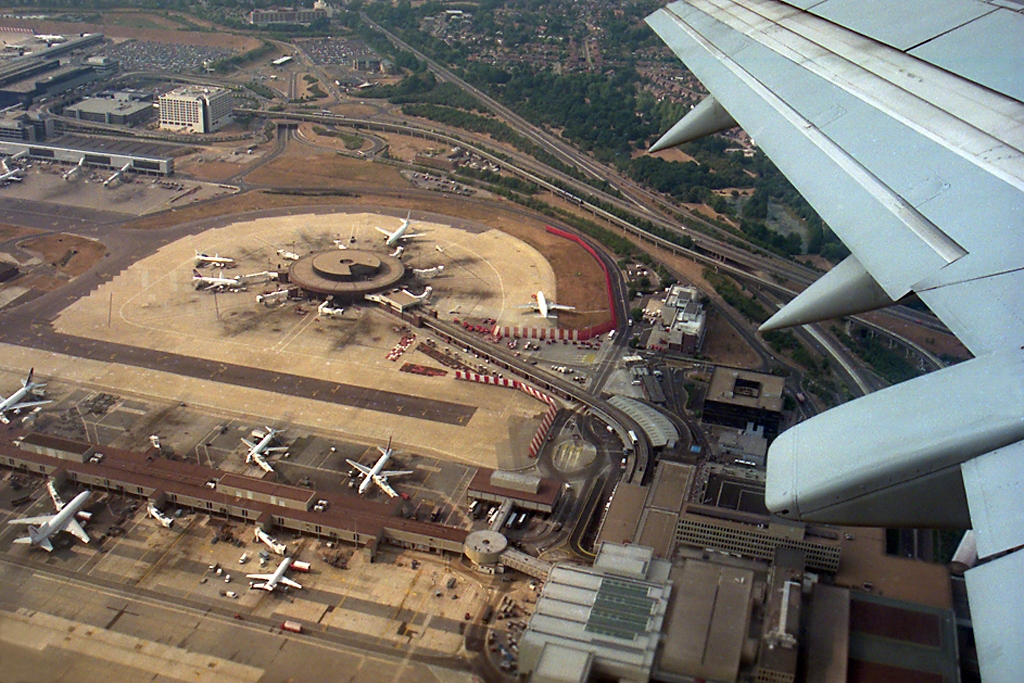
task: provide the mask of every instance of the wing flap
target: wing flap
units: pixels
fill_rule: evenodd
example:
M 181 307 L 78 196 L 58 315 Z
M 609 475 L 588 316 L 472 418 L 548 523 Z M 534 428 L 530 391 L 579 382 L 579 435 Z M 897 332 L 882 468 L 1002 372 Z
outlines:
M 965 574 L 981 677 L 985 683 L 1018 683 L 1024 680 L 1024 648 L 1020 648 L 1020 634 L 1024 633 L 1024 611 L 1019 608 L 1024 599 L 1024 551 L 1019 551 L 968 570 Z
M 287 577 L 282 577 L 279 579 L 279 583 L 290 587 L 296 589 L 300 589 L 303 587 L 299 583 Z

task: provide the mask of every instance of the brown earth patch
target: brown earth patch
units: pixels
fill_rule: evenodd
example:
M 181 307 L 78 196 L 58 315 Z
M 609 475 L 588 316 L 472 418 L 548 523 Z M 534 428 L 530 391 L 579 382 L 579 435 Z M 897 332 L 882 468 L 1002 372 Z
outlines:
M 702 352 L 708 359 L 717 364 L 753 370 L 760 370 L 764 366 L 760 357 L 736 330 L 731 323 L 719 310 L 713 308 L 708 312 L 707 323 L 707 331 Z
M 41 230 L 5 224 L 0 224 L 0 242 L 23 238 L 41 232 Z
M 73 278 L 79 276 L 101 259 L 106 252 L 106 247 L 100 242 L 65 233 L 61 233 L 27 240 L 19 244 L 22 248 L 39 253 L 43 258 L 60 272 Z
M 245 176 L 247 182 L 281 188 L 334 188 L 349 184 L 366 184 L 394 188 L 408 188 L 408 184 L 396 168 L 354 159 L 336 154 L 317 152 L 301 145 L 291 144 L 280 156 Z
M 351 154 L 356 150 L 347 149 L 345 141 L 342 138 L 329 135 L 318 135 L 313 129 L 320 126 L 308 122 L 304 122 L 299 125 L 299 132 L 302 137 L 320 146 L 326 147 Z M 367 141 L 365 137 L 359 133 L 347 131 L 338 131 L 338 132 L 359 137 L 364 141 L 362 147 L 367 147 Z
M 179 168 L 179 172 L 189 175 L 197 179 L 212 182 L 221 182 L 228 179 L 239 173 L 246 167 L 242 164 L 220 161 L 210 161 L 201 163 L 192 163 L 186 164 Z
M 683 163 L 690 162 L 699 163 L 696 159 L 691 156 L 686 154 L 677 148 L 672 148 L 651 154 L 641 150 L 636 151 L 633 155 L 633 159 L 645 155 L 671 162 L 678 162 Z
M 367 117 L 375 115 L 379 113 L 376 107 L 354 103 L 346 103 L 332 107 L 330 111 L 346 116 L 357 118 Z
M 436 142 L 419 138 L 415 138 L 407 136 L 389 134 L 383 138 L 387 140 L 389 147 L 388 152 L 391 157 L 408 162 L 412 160 L 417 153 L 433 150 L 442 149 L 448 150 Z

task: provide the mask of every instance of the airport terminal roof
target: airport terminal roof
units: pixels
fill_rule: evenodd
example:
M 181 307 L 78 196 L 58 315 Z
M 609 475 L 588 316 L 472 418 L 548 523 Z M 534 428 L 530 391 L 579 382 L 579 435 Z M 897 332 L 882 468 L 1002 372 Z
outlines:
M 548 506 L 553 506 L 558 497 L 560 485 L 557 480 L 546 478 L 541 479 L 536 493 L 491 485 L 491 475 L 496 471 L 488 468 L 479 468 L 468 486 L 468 492 L 478 492 L 541 504 Z
M 609 398 L 609 403 L 623 411 L 639 424 L 655 448 L 666 446 L 672 447 L 679 438 L 679 433 L 674 424 L 658 410 L 636 400 L 625 396 L 616 395 Z
M 591 661 L 596 672 L 636 680 L 648 680 L 658 646 L 661 628 L 672 587 L 666 580 L 668 562 L 652 559 L 649 548 L 604 543 L 592 568 L 559 563 L 551 571 L 528 627 L 520 642 L 520 670 L 529 671 L 540 663 L 545 648 L 553 645 L 591 654 L 592 658 L 578 657 L 578 666 Z M 611 555 L 602 561 L 602 555 Z
M 72 135 L 64 135 L 42 143 L 33 143 L 33 147 L 67 149 L 86 153 L 107 154 L 162 159 L 172 158 L 180 153 L 184 149 L 180 146 L 124 139 L 102 138 L 94 138 Z
M 99 114 L 119 114 L 130 115 L 145 110 L 153 108 L 153 102 L 116 100 L 111 98 L 88 98 L 67 107 L 78 111 Z

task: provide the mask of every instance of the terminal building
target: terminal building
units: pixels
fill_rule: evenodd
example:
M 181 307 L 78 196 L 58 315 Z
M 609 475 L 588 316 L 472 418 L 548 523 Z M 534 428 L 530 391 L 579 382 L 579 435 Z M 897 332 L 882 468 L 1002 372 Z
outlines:
M 159 101 L 160 129 L 196 133 L 212 133 L 232 122 L 233 93 L 227 89 L 209 86 L 189 85 L 171 91 L 160 96 Z
M 68 135 L 46 142 L 18 142 L 6 140 L 0 134 L 0 153 L 13 156 L 25 151 L 31 159 L 54 161 L 111 170 L 126 169 L 139 173 L 166 176 L 174 173 L 173 155 L 178 148 L 168 145 L 133 140 L 108 138 L 92 138 Z
M 335 9 L 322 0 L 316 0 L 312 9 L 292 8 L 271 9 L 267 10 L 257 9 L 250 11 L 248 19 L 250 25 L 261 26 L 275 24 L 292 24 L 307 25 L 320 19 L 328 19 L 334 15 Z

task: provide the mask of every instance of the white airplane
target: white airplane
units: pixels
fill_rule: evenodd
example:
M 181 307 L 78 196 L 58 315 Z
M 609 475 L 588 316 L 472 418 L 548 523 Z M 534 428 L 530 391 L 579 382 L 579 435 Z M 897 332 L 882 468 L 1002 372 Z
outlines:
M 49 44 L 64 43 L 67 39 L 63 35 L 55 34 L 37 34 L 33 37 L 39 41 Z
M 259 581 L 251 584 L 251 587 L 268 591 L 274 591 L 280 584 L 291 588 L 298 589 L 303 588 L 300 584 L 286 577 L 285 573 L 291 566 L 293 558 L 289 557 L 285 557 L 273 574 L 246 574 L 247 578 L 251 579 L 255 579 Z
M 297 261 L 301 258 L 298 254 L 282 249 L 276 251 L 276 253 L 280 256 L 286 260 Z
M 332 307 L 330 301 L 326 300 L 317 307 L 318 315 L 330 317 L 340 317 L 344 312 L 344 307 Z
M 381 454 L 372 468 L 368 467 L 347 458 L 348 463 L 362 474 L 363 480 L 358 489 L 359 494 L 365 494 L 374 483 L 378 486 L 391 498 L 398 495 L 388 483 L 388 478 L 413 474 L 412 470 L 403 470 L 387 471 L 383 469 L 389 460 L 393 452 L 390 437 L 387 448 L 377 447 Z
M 285 430 L 276 430 L 267 426 L 265 432 L 254 432 L 253 436 L 259 435 L 260 440 L 256 443 L 244 438 L 240 439 L 249 449 L 246 458 L 246 463 L 254 462 L 262 469 L 267 472 L 275 472 L 266 459 L 266 456 L 272 453 L 287 451 L 287 446 L 270 446 L 276 435 L 281 433 Z
M 195 250 L 195 262 L 196 267 L 203 267 L 205 264 L 213 267 L 232 267 L 236 265 L 235 259 L 228 257 L 221 257 L 219 254 L 211 255 Z
M 406 234 L 410 224 L 411 210 L 398 229 L 392 232 L 376 226 L 376 230 L 386 236 L 385 241 L 386 246 L 396 246 L 400 241 L 417 237 L 425 236 L 426 233 L 418 233 Z
M 16 169 L 0 174 L 0 182 L 21 182 L 22 178 L 20 169 Z
M 987 683 L 1024 682 L 1024 609 L 1024 372 L 1024 234 L 1019 228 L 1024 210 L 1024 102 L 1020 66 L 1024 57 L 1024 17 L 1020 4 L 966 0 L 960 4 L 874 0 L 870 3 L 802 2 L 795 0 L 681 0 L 659 10 L 645 20 L 711 93 L 651 147 L 655 152 L 739 125 L 745 129 L 850 251 L 850 255 L 764 323 L 762 330 L 815 323 L 884 307 L 915 293 L 971 352 L 973 358 L 852 400 L 797 424 L 774 439 L 767 456 L 765 505 L 776 515 L 805 522 L 880 527 L 971 529 L 962 545 L 965 582 L 981 679 Z
M 244 288 L 244 284 L 239 277 L 229 278 L 214 276 L 204 276 L 197 270 L 193 268 L 193 276 L 192 281 L 197 289 L 222 291 L 225 290 L 236 291 Z
M 84 505 L 90 496 L 91 492 L 85 491 L 78 495 L 55 515 L 50 515 L 9 520 L 8 524 L 28 525 L 28 536 L 19 538 L 13 542 L 41 547 L 48 552 L 52 552 L 53 548 L 50 538 L 60 531 L 68 531 L 86 543 L 90 543 L 90 538 L 75 518 L 76 514 Z
M 544 318 L 553 317 L 549 315 L 553 311 L 574 311 L 576 307 L 558 304 L 552 301 L 548 301 L 542 291 L 538 291 L 533 296 L 534 301 L 528 304 L 519 307 L 522 308 L 529 308 L 538 313 Z
M 262 542 L 268 546 L 274 553 L 284 556 L 287 552 L 287 548 L 285 544 L 280 543 L 257 526 L 254 533 L 255 540 Z
M 6 416 L 7 412 L 12 412 L 17 415 L 25 409 L 49 403 L 53 400 L 35 400 L 23 401 L 27 398 L 33 398 L 42 394 L 39 390 L 45 387 L 45 383 L 35 383 L 31 380 L 35 371 L 32 367 L 26 379 L 21 380 L 22 388 L 0 402 L 0 423 L 9 424 L 11 420 Z

